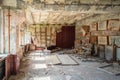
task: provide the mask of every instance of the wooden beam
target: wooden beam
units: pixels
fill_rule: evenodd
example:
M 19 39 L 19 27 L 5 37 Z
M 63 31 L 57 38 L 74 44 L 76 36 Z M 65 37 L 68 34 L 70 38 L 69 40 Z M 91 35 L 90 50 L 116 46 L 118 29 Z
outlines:
M 51 13 L 49 12 L 46 22 L 47 23 L 49 23 Z
M 39 15 L 39 23 L 41 19 L 41 12 Z
M 68 22 L 66 19 L 67 18 L 69 18 L 65 15 L 63 16 L 59 19 L 59 22 L 63 24 L 63 23 Z M 71 19 L 72 19 L 72 18 L 71 17 Z
M 64 12 L 62 11 L 58 17 L 56 17 L 55 21 L 58 22 L 59 22 L 59 21 L 63 15 Z
M 26 19 L 26 14 L 25 7 L 23 7 L 23 11 L 25 19 Z
M 56 16 L 54 16 L 56 17 L 52 19 L 52 22 L 55 21 L 57 22 L 57 17 L 58 19 L 61 15 L 63 13 L 61 12 Z
M 33 22 L 34 25 L 35 23 L 34 17 L 31 11 L 31 15 Z

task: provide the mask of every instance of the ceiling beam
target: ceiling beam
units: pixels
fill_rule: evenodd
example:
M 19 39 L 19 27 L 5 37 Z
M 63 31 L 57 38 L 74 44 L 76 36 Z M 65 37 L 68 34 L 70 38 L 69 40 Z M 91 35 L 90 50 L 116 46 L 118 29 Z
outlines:
M 27 4 L 31 4 L 34 3 L 42 5 L 46 6 L 44 5 L 66 5 L 64 6 L 69 5 L 87 5 L 96 6 L 94 5 L 103 6 L 107 5 L 110 6 L 120 6 L 119 4 L 120 2 L 119 0 L 103 0 L 105 1 L 100 0 L 96 1 L 97 0 L 76 0 L 78 1 L 74 0 L 66 0 L 62 2 L 53 0 L 51 3 L 49 0 L 48 1 L 46 0 L 42 1 L 44 0 L 41 1 L 41 0 L 39 2 L 35 1 L 29 2 L 31 3 L 25 2 L 23 3 Z M 31 0 L 27 0 L 29 1 Z
M 32 12 L 31 11 L 31 15 L 32 19 L 34 25 L 35 23 L 34 17 Z
M 54 22 L 59 23 L 57 22 L 57 18 L 59 18 L 60 17 L 62 12 L 60 12 L 57 16 L 53 17 L 52 22 Z
M 47 23 L 49 23 L 51 12 L 49 12 L 48 15 L 46 22 Z
M 39 23 L 41 19 L 41 13 L 39 13 Z

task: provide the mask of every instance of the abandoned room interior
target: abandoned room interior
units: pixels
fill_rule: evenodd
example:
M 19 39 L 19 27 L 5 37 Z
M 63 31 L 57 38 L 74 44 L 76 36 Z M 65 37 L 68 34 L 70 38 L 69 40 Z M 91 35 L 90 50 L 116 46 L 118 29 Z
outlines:
M 0 80 L 120 80 L 120 0 L 0 0 Z

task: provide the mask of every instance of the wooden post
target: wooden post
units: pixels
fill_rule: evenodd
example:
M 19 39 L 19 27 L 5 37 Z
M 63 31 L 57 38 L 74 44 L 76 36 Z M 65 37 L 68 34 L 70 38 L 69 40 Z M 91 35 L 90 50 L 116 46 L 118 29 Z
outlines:
M 10 8 L 9 6 L 8 13 L 8 52 L 10 55 L 10 15 L 11 17 L 10 12 Z

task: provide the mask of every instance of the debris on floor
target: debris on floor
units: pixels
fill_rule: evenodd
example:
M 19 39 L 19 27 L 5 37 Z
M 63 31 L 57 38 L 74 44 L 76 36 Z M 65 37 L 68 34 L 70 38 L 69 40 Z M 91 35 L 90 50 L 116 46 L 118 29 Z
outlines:
M 113 63 L 99 67 L 99 69 L 106 72 L 117 76 L 120 75 L 120 65 L 117 63 Z
M 119 80 L 120 78 L 120 76 L 115 76 L 110 74 L 106 74 L 106 72 L 96 69 L 99 67 L 97 66 L 103 65 L 108 63 L 91 62 L 85 62 L 81 61 L 81 59 L 76 58 L 77 56 L 77 54 L 62 54 L 60 55 L 59 52 L 54 54 L 47 55 L 41 52 L 37 51 L 37 53 L 35 52 L 33 52 L 28 55 L 22 58 L 21 63 L 19 71 L 17 75 L 13 75 L 8 79 L 11 80 Z M 71 60 L 75 60 L 75 61 L 79 62 L 80 65 L 71 65 L 67 66 L 50 64 L 50 65 L 47 64 L 45 56 L 46 58 L 46 56 L 50 56 L 52 55 L 59 55 L 59 56 L 68 55 Z M 60 51 L 60 53 L 64 52 L 65 51 Z M 66 59 L 68 59 L 67 57 Z M 44 55 L 41 55 L 42 54 Z
M 57 64 L 55 65 L 60 64 L 62 63 L 60 61 L 56 55 L 50 55 L 45 57 L 47 65 L 48 64 Z
M 63 65 L 78 65 L 78 63 L 69 56 L 66 54 L 62 55 L 57 55 L 57 56 L 62 64 Z

